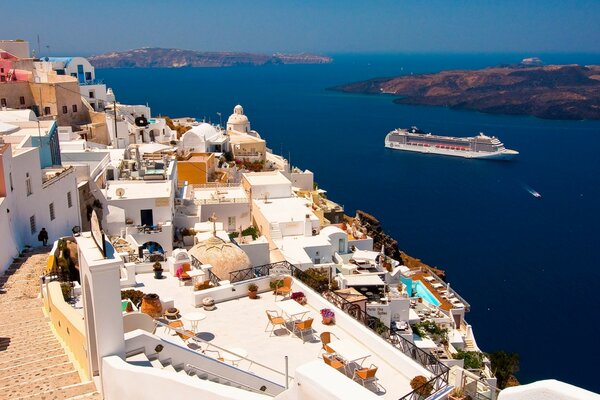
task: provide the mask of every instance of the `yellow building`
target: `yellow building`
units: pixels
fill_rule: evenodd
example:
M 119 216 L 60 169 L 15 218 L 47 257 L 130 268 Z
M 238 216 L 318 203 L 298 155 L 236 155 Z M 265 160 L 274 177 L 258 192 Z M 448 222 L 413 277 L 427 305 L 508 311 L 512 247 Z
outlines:
M 185 180 L 191 185 L 195 185 L 204 184 L 210 181 L 214 180 L 216 163 L 215 157 L 213 153 L 190 153 L 179 158 L 177 165 L 178 181 L 181 186 Z

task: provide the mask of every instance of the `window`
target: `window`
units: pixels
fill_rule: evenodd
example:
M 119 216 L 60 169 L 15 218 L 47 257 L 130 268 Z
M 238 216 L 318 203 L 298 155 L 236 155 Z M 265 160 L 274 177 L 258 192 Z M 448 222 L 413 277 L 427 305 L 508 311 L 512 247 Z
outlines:
M 95 98 L 95 94 L 94 91 L 89 91 L 89 95 L 88 97 L 92 99 Z
M 230 230 L 234 230 L 236 227 L 236 218 L 235 216 L 232 216 L 228 217 L 228 229 Z
M 30 196 L 32 193 L 31 176 L 30 178 L 29 173 L 26 173 L 26 186 L 27 196 Z
M 72 206 L 72 196 L 70 191 L 68 191 L 67 194 L 67 202 L 68 208 L 71 208 Z
M 45 115 L 49 115 L 51 114 L 51 110 L 50 107 L 46 106 L 45 108 L 44 106 L 44 113 Z
M 77 105 L 74 104 L 72 107 L 73 112 L 77 112 Z
M 0 101 L 0 105 L 1 107 L 5 107 L 7 106 L 7 102 L 6 98 L 1 98 Z
M 0 68 L 0 73 L 4 73 L 4 68 L 2 68 L 4 67 Z
M 50 203 L 49 205 L 49 209 L 50 219 L 51 221 L 55 219 L 55 214 L 54 203 Z
M 62 110 L 63 114 L 69 113 L 68 112 L 68 107 L 66 106 L 62 106 Z
M 74 77 L 77 77 L 77 73 L 71 73 L 70 75 Z
M 92 80 L 92 76 L 91 72 L 85 72 L 85 79 L 86 81 L 90 81 Z
M 21 105 L 25 105 L 25 98 L 24 96 L 20 96 L 19 100 Z
M 9 172 L 9 177 L 10 187 L 11 193 L 13 190 L 13 185 L 12 172 Z
M 6 81 L 6 77 L 4 75 L 0 75 L 0 82 L 4 82 Z
M 30 217 L 30 228 L 31 234 L 35 234 L 37 231 L 36 224 L 35 215 L 34 215 Z

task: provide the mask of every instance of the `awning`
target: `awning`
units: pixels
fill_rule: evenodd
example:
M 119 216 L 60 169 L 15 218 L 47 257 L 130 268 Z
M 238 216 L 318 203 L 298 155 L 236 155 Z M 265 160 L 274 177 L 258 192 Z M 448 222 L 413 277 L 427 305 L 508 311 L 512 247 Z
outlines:
M 344 275 L 343 278 L 346 282 L 346 286 L 384 286 L 385 282 L 380 279 L 378 275 L 357 274 L 355 275 Z
M 147 153 L 153 153 L 171 149 L 171 147 L 169 146 L 157 143 L 147 143 L 149 144 L 144 144 L 139 146 L 138 149 L 142 154 Z
M 421 338 L 417 335 L 413 335 L 413 340 L 415 345 L 420 348 L 423 349 L 431 349 L 439 347 L 430 339 L 425 338 Z
M 376 258 L 380 255 L 380 253 L 372 251 L 362 250 L 356 250 L 353 254 L 352 259 L 358 261 L 367 261 L 376 262 Z

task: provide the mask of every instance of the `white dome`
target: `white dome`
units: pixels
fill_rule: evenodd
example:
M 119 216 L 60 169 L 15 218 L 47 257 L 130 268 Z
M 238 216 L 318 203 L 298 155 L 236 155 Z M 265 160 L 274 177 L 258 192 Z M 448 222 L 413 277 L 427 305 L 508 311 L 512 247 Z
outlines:
M 204 141 L 208 141 L 218 136 L 218 132 L 213 125 L 203 122 L 198 125 L 193 127 L 190 131 L 186 132 L 186 134 L 192 132 L 201 137 Z
M 238 104 L 234 107 L 233 112 L 235 114 L 244 114 L 244 111 L 242 106 Z
M 242 114 L 232 114 L 228 119 L 227 123 L 230 124 L 244 124 L 248 122 L 248 117 Z

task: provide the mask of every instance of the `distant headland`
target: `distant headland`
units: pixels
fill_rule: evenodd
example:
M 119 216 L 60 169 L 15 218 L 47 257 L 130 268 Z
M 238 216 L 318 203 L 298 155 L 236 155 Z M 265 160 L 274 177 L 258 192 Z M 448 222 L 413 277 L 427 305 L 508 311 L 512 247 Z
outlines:
M 457 70 L 443 71 L 438 73 L 380 78 L 337 86 L 329 89 L 344 92 L 396 95 L 400 97 L 393 102 L 403 104 L 445 106 L 457 109 L 474 110 L 487 113 L 502 114 L 530 115 L 546 119 L 565 119 L 569 120 L 600 119 L 600 65 L 553 65 L 541 66 L 538 58 L 529 58 L 517 65 L 506 65 L 476 70 Z
M 206 52 L 167 48 L 141 48 L 132 50 L 117 52 L 111 52 L 92 56 L 88 58 L 95 68 L 169 68 L 192 67 L 227 67 L 241 65 L 250 65 L 257 66 L 269 64 L 325 64 L 333 62 L 331 57 L 305 53 L 295 54 L 287 54 L 277 53 L 272 55 L 249 53 L 225 52 Z

